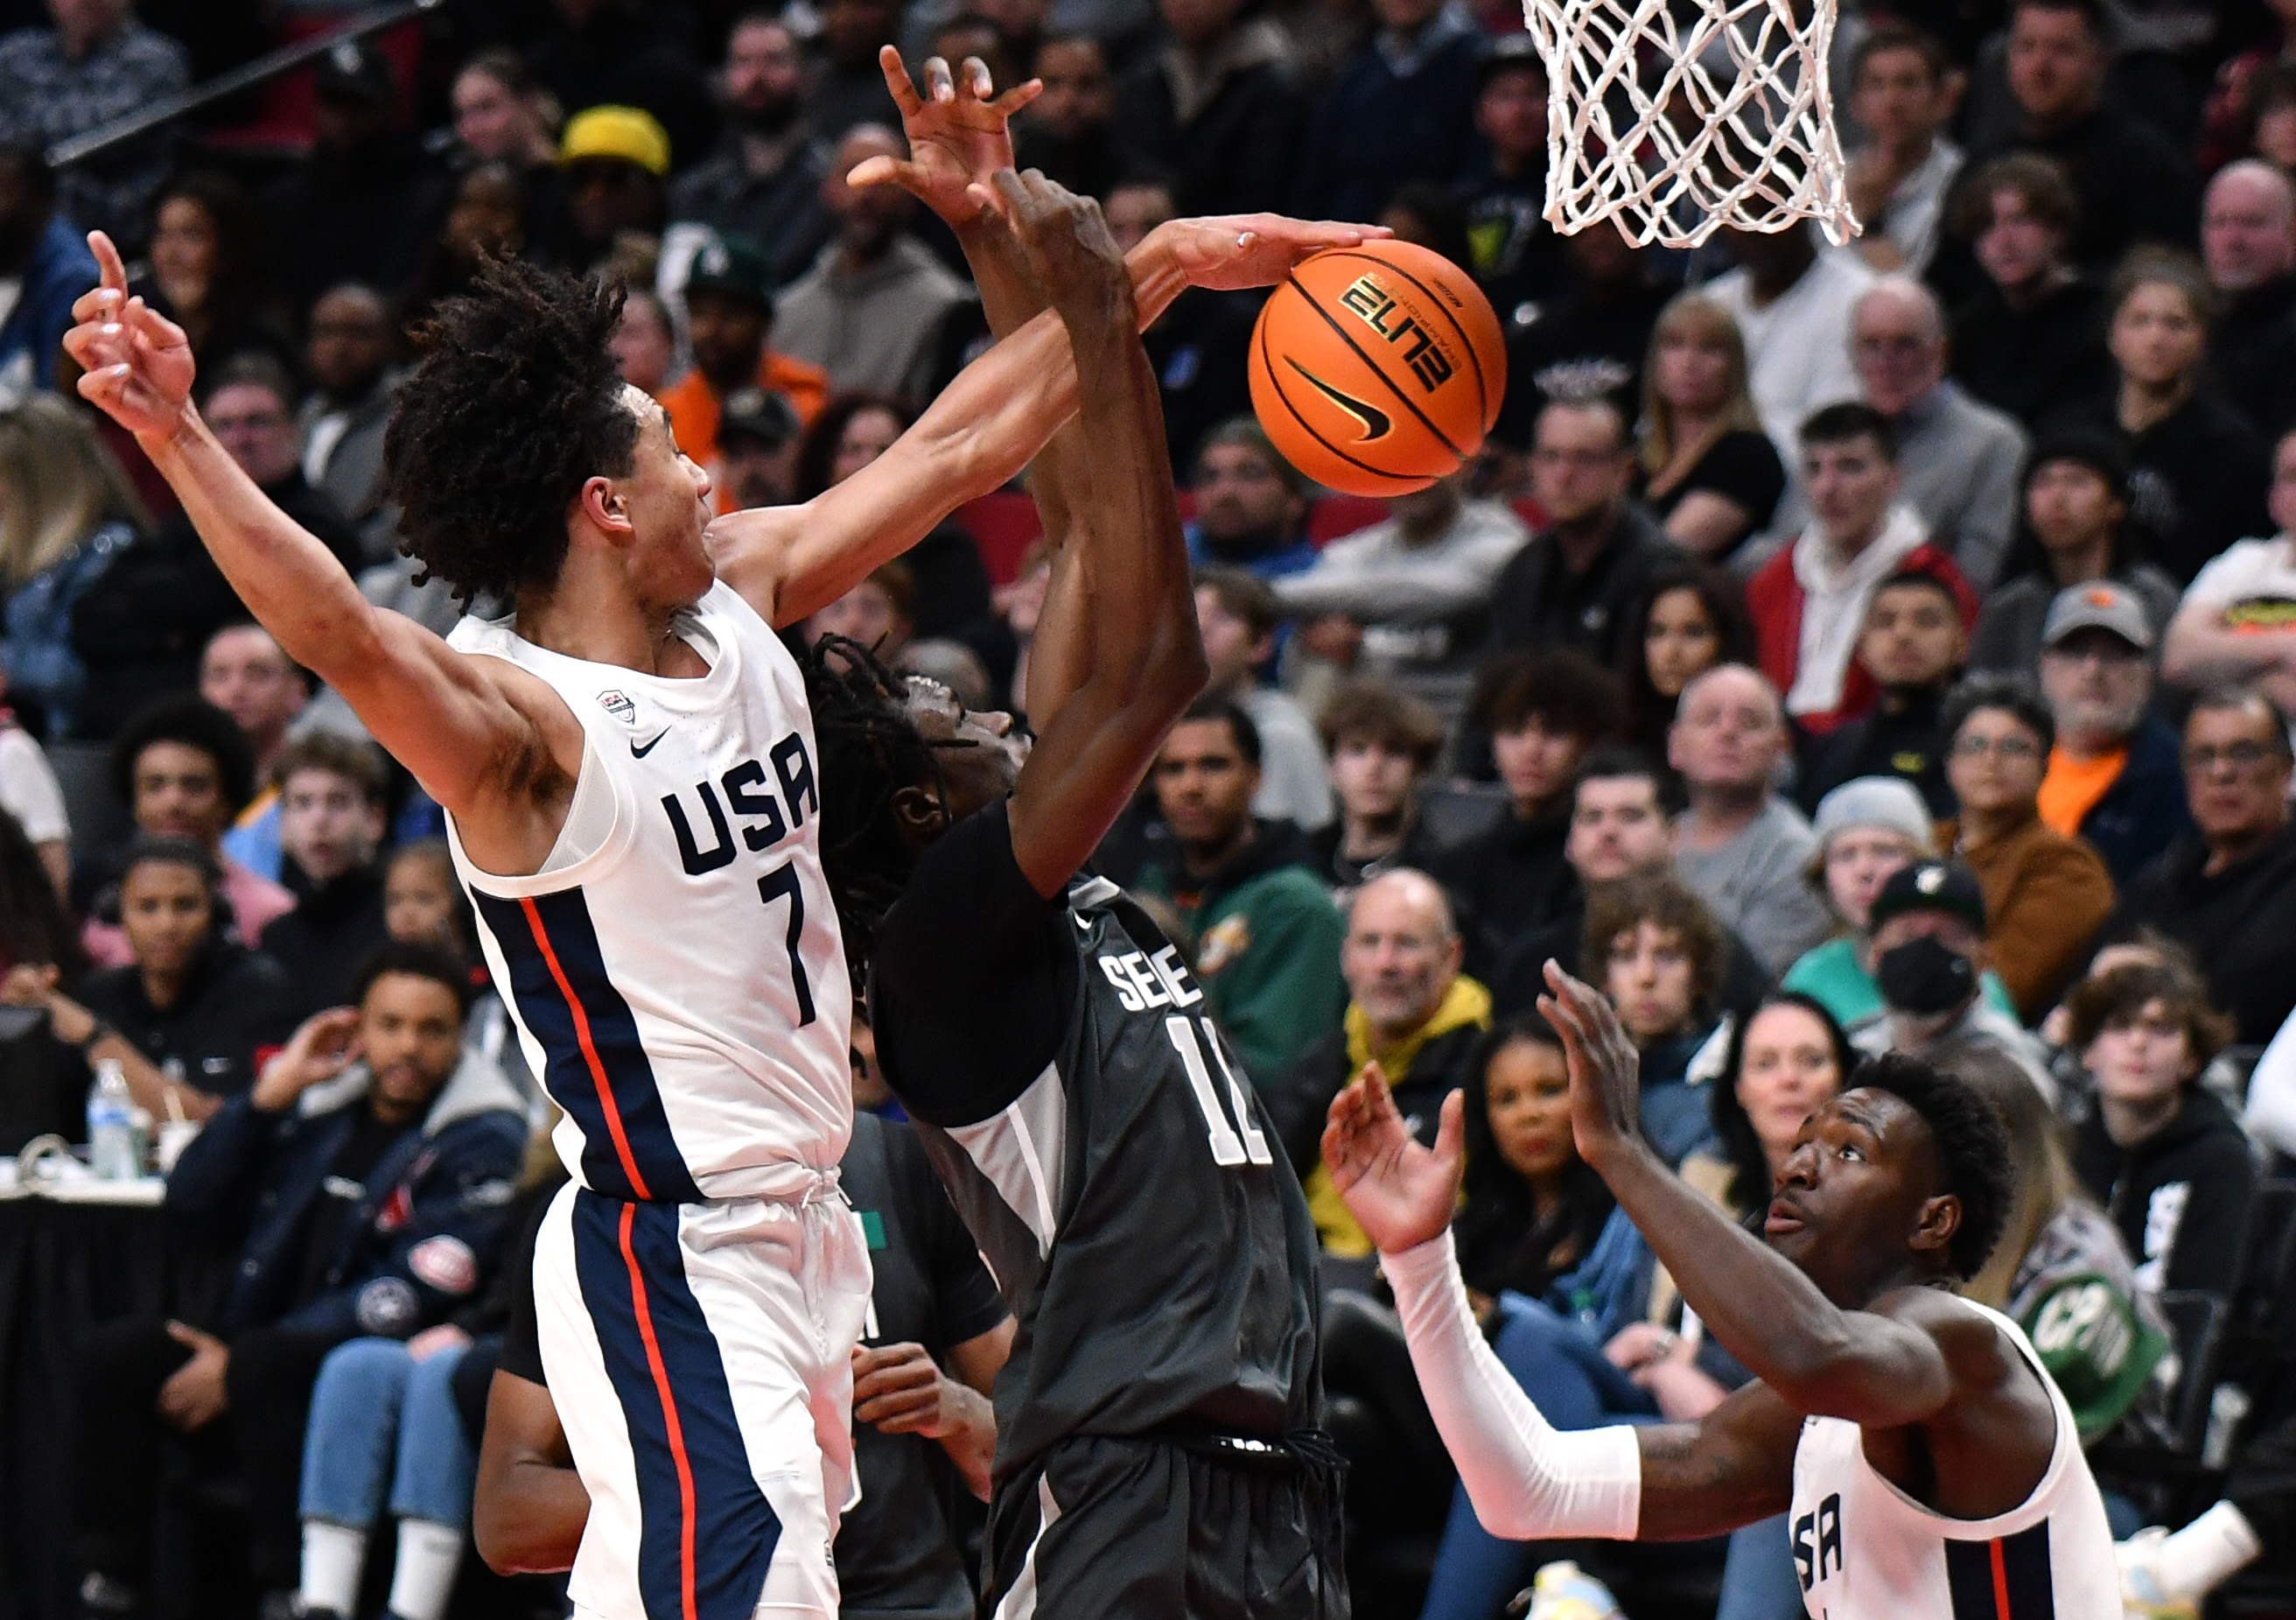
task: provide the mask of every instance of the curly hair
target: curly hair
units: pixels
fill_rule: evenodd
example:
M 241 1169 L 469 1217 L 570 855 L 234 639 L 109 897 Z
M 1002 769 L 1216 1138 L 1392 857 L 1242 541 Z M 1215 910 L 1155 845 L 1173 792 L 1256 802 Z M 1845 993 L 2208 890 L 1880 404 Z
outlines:
M 1727 946 L 1720 926 L 1702 900 L 1670 872 L 1663 870 L 1637 874 L 1593 887 L 1587 900 L 1581 946 L 1582 968 L 1591 983 L 1603 987 L 1620 938 L 1634 933 L 1644 921 L 1672 933 L 1691 964 L 1693 1017 L 1707 1012 L 1727 964 Z
M 567 549 L 566 513 L 588 477 L 629 473 L 640 430 L 609 348 L 624 302 L 621 290 L 512 259 L 486 259 L 467 293 L 446 300 L 411 333 L 423 358 L 398 399 L 385 437 L 385 489 L 403 512 L 404 552 L 422 565 L 417 581 L 443 579 L 464 605 L 480 594 L 508 599 L 522 586 L 547 587 L 557 576 Z
M 1947 1259 L 1948 1271 L 1965 1280 L 1977 1275 L 1999 1241 L 2015 1198 L 2017 1176 L 2005 1129 L 1992 1104 L 1969 1082 L 1903 1053 L 1890 1053 L 1868 1058 L 1851 1076 L 1844 1088 L 1874 1090 L 1891 1093 L 1923 1118 L 1931 1131 L 1942 1184 L 1937 1190 L 1959 1200 L 1962 1218 L 1950 1241 Z
M 823 637 L 808 653 L 802 664 L 816 736 L 820 813 L 820 844 L 824 871 L 835 903 L 853 985 L 864 989 L 876 933 L 914 868 L 915 855 L 899 831 L 892 804 L 900 788 L 939 779 L 932 749 L 907 710 L 904 678 L 857 641 L 833 635 Z
M 245 735 L 227 713 L 193 694 L 159 699 L 131 717 L 113 740 L 109 763 L 111 785 L 123 805 L 134 805 L 135 764 L 145 750 L 160 743 L 178 744 L 208 754 L 214 762 L 224 800 L 234 816 L 254 798 L 257 789 L 256 759 Z
M 2129 962 L 2082 980 L 2067 997 L 2064 1005 L 2069 1019 L 2065 1049 L 2081 1055 L 2107 1030 L 2128 1027 L 2140 1021 L 2153 1004 L 2161 1005 L 2167 1018 L 2183 1032 L 2195 1076 L 2234 1040 L 2235 1021 L 2210 1006 L 2207 986 L 2197 972 L 2184 965 L 2165 961 L 2158 963 Z

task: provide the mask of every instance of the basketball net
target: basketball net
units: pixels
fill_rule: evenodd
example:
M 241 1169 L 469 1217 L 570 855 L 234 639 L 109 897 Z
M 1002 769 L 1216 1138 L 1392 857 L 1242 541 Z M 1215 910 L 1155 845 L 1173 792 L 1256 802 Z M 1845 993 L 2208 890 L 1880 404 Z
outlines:
M 1545 218 L 1565 234 L 1610 218 L 1636 243 L 1695 248 L 1719 226 L 1775 233 L 1808 218 L 1820 221 L 1830 242 L 1841 245 L 1860 230 L 1845 193 L 1843 157 L 1833 122 L 1828 70 L 1838 0 L 1524 0 L 1525 17 L 1549 76 L 1549 163 Z

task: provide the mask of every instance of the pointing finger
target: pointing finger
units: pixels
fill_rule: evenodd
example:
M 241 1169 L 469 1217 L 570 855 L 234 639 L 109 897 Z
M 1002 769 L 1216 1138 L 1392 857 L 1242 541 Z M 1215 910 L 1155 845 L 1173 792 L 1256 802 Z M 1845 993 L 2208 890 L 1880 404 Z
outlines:
M 878 58 L 888 88 L 905 119 L 922 111 L 923 104 L 908 73 L 897 47 L 889 44 L 881 47 Z
M 88 245 L 97 259 L 102 287 L 124 292 L 128 284 L 123 261 L 116 247 L 104 231 L 96 230 L 88 233 Z

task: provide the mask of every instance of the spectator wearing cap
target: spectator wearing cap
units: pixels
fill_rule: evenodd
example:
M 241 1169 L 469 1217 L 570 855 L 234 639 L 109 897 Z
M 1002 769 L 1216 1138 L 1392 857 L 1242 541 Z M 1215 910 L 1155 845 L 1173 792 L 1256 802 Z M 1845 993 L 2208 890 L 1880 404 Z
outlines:
M 2205 191 L 2200 245 L 2204 267 L 2222 304 L 2210 334 L 2210 357 L 2227 401 L 2261 432 L 2275 437 L 2296 424 L 2296 185 L 2279 169 L 2252 157 L 2232 163 L 2215 176 Z
M 2056 728 L 2038 802 L 2042 822 L 2058 834 L 2080 839 L 2102 857 L 2116 884 L 2127 885 L 2191 826 L 2175 731 L 2152 710 L 2153 631 L 2141 602 L 2124 587 L 2103 581 L 2062 591 L 2051 609 L 2039 662 L 2040 685 Z
M 22 143 L 40 149 L 114 121 L 185 88 L 190 79 L 190 60 L 182 45 L 137 21 L 131 0 L 78 0 L 48 5 L 53 26 L 23 28 L 0 37 L 0 82 L 8 87 L 0 100 L 0 143 Z M 144 245 L 150 202 L 168 171 L 168 148 L 157 137 L 146 137 L 70 167 L 58 179 L 60 210 L 81 229 L 105 229 L 128 251 Z
M 1467 166 L 1474 144 L 1475 86 L 1480 62 L 1489 47 L 1483 32 L 1468 15 L 1439 0 L 1374 0 L 1374 33 L 1342 66 L 1320 99 L 1308 126 L 1292 195 L 1293 209 L 1304 218 L 1375 219 L 1400 185 L 1414 179 L 1450 183 Z
M 1879 270 L 1900 269 L 1918 276 L 1929 267 L 1944 229 L 1947 197 L 1962 168 L 1964 152 L 1942 133 L 1959 102 L 1966 78 L 1933 37 L 1902 22 L 1885 21 L 1869 29 L 1855 47 L 1849 78 L 1849 110 L 1867 138 L 1851 154 L 1846 177 L 1855 210 L 1866 226 L 1857 249 Z
M 2211 1003 L 2234 1016 L 2242 1045 L 2268 1042 L 2296 1006 L 2296 827 L 2292 827 L 2288 801 L 2292 763 L 2286 714 L 2267 696 L 2251 687 L 2223 687 L 2203 692 L 2186 718 L 2181 740 L 2185 794 L 2195 828 L 2128 885 L 2099 943 L 2117 942 L 2148 926 L 2185 945 L 2202 965 Z
M 1718 921 L 1745 942 L 1769 974 L 1779 974 L 1833 932 L 1832 918 L 1803 878 L 1816 845 L 1808 823 L 1774 787 L 1791 745 L 1786 718 L 1775 687 L 1759 671 L 1735 663 L 1707 670 L 1685 687 L 1669 737 L 1669 762 L 1682 777 L 1689 804 L 1677 822 L 1675 864 L 1678 875 L 1703 899 Z
M 1538 413 L 1531 453 L 1533 492 L 1549 522 L 1509 558 L 1490 590 L 1490 650 L 1495 651 L 1556 647 L 1580 651 L 1608 668 L 1622 665 L 1635 629 L 1634 605 L 1646 596 L 1656 572 L 1685 558 L 1630 492 L 1635 471 L 1634 441 L 1627 415 L 1610 399 L 1552 400 Z
M 694 258 L 685 286 L 689 339 L 694 359 L 693 369 L 660 396 L 680 449 L 698 463 L 713 467 L 718 454 L 718 429 L 726 399 L 737 391 L 752 387 L 784 396 L 796 411 L 800 425 L 817 415 L 828 395 L 829 379 L 823 368 L 775 351 L 767 345 L 775 323 L 775 300 L 768 260 L 758 245 L 738 236 L 707 242 Z
M 2169 680 L 2189 687 L 2231 680 L 2251 681 L 2285 711 L 2296 710 L 2296 430 L 2283 435 L 2275 449 L 2269 505 L 2276 530 L 2270 537 L 2241 539 L 2206 564 L 2190 584 L 2168 626 L 2163 644 L 2163 673 Z
M 1472 269 L 1504 323 L 1524 323 L 1570 285 L 1562 238 L 1544 218 L 1547 157 L 1548 79 L 1534 38 L 1527 34 L 1508 34 L 1495 41 L 1477 64 L 1474 80 L 1474 126 L 1480 141 L 1460 186 L 1466 203 Z
M 179 512 L 119 555 L 72 607 L 72 637 L 88 673 L 79 719 L 84 736 L 109 736 L 129 713 L 157 696 L 194 687 L 201 649 L 219 628 L 246 616 L 246 610 L 209 553 L 189 516 Z M 356 572 L 365 564 L 358 535 L 332 500 L 308 485 L 301 472 L 294 389 L 284 369 L 266 356 L 247 353 L 202 378 L 201 414 L 225 450 L 288 518 L 318 539 L 347 569 Z
M 2026 1021 L 2036 1021 L 2054 1003 L 2087 954 L 2090 940 L 2114 908 L 2114 884 L 2103 861 L 2090 847 L 2047 825 L 2038 813 L 2038 794 L 2054 742 L 2054 721 L 2031 685 L 2018 677 L 1973 677 L 1956 688 L 1945 705 L 1941 728 L 1948 740 L 1948 774 L 1960 806 L 1959 816 L 1938 824 L 1938 843 L 1976 876 L 1983 890 L 1989 958 Z
M 2013 1016 L 1990 1004 L 1982 982 L 1990 965 L 1983 891 L 1975 875 L 1956 862 L 1922 859 L 1900 868 L 1883 884 L 1868 913 L 1874 974 L 1884 1007 L 1882 1014 L 1849 1030 L 1853 1043 L 1869 1055 L 1899 1051 L 1939 1065 L 1972 1048 L 1997 1050 L 2014 1061 L 2052 1102 L 2056 1090 L 2046 1066 L 2046 1049 Z
M 1379 873 L 1405 867 L 1425 870 L 1440 849 L 1420 818 L 1422 789 L 1441 751 L 1445 735 L 1440 717 L 1426 705 L 1381 682 L 1362 680 L 1341 686 L 1323 707 L 1317 726 L 1328 757 L 1336 816 L 1309 839 L 1316 873 L 1341 897 Z
M 0 142 L 0 283 L 13 283 L 19 290 L 12 308 L 0 317 L 0 407 L 12 406 L 53 385 L 62 336 L 71 325 L 72 304 L 93 283 L 95 261 L 76 226 L 57 209 L 56 180 L 37 146 L 15 142 Z
M 1185 215 L 1212 215 L 1279 208 L 1292 192 L 1308 111 L 1292 68 L 1289 41 L 1280 23 L 1236 0 L 1160 0 L 1161 37 L 1119 82 L 1116 122 L 1119 138 L 1137 160 L 1154 163 L 1174 176 L 1176 205 Z
M 2012 417 L 1973 399 L 1948 376 L 1948 343 L 1944 312 L 1932 291 L 1907 276 L 1890 274 L 1860 297 L 1852 317 L 1851 349 L 1866 401 L 1890 420 L 1896 440 L 1900 498 L 1921 517 L 1935 547 L 1949 555 L 1972 588 L 1982 594 L 1998 575 L 2015 530 L 2019 477 L 2027 448 L 2026 434 Z
M 448 207 L 451 185 L 398 124 L 397 88 L 389 61 L 370 44 L 345 41 L 320 58 L 314 76 L 316 138 L 306 159 L 258 198 L 267 243 L 266 266 L 273 284 L 293 312 L 307 311 L 326 289 L 355 280 L 397 299 L 413 284 Z
M 727 37 L 726 60 L 719 76 L 726 127 L 717 151 L 674 181 L 668 195 L 668 217 L 674 222 L 698 222 L 725 238 L 741 237 L 763 247 L 769 262 L 768 286 L 783 284 L 801 275 L 828 240 L 831 226 L 820 193 L 824 163 L 803 121 L 804 67 L 798 41 L 776 11 L 752 5 L 739 14 Z
M 2006 412 L 2030 430 L 2065 410 L 2083 408 L 2111 393 L 2115 376 L 2104 341 L 2101 290 L 2074 269 L 2065 256 L 2079 215 L 2070 185 L 2056 162 L 2030 152 L 2015 152 L 1987 161 L 1964 177 L 1952 208 L 1953 234 L 1969 242 L 1984 280 L 1953 311 L 1950 337 L 1952 374 L 1977 399 Z
M 2196 186 L 2191 160 L 2154 128 L 2124 111 L 2103 94 L 2112 55 L 2103 0 L 2017 0 L 2012 8 L 2007 40 L 2007 85 L 2015 107 L 2013 127 L 1972 151 L 1973 164 L 2011 151 L 2045 155 L 2062 166 L 2078 199 L 2078 218 L 2068 244 L 2073 264 L 2102 272 L 2138 243 L 2184 243 L 2193 240 L 2197 221 Z
M 1880 695 L 1872 711 L 1813 742 L 1806 756 L 1799 802 L 1809 812 L 1834 788 L 1860 777 L 1892 777 L 1906 780 L 1921 794 L 1931 816 L 1952 815 L 1955 798 L 1947 778 L 1946 741 L 1939 720 L 1948 693 L 1961 675 L 1967 642 L 1957 598 L 1947 584 L 1933 573 L 1909 572 L 1893 575 L 1875 590 L 1857 646 L 1857 662 L 1875 682 Z
M 1332 820 L 1333 805 L 1328 766 L 1313 720 L 1292 695 L 1260 683 L 1258 673 L 1275 658 L 1280 614 L 1273 591 L 1266 582 L 1244 569 L 1214 566 L 1194 570 L 1194 595 L 1201 634 L 1210 671 L 1206 695 L 1236 703 L 1252 719 L 1261 742 L 1259 786 L 1251 806 L 1255 817 L 1288 820 L 1311 834 Z
M 1920 795 L 1907 782 L 1891 777 L 1866 777 L 1841 784 L 1821 800 L 1813 826 L 1817 851 L 1808 875 L 1839 923 L 1841 933 L 1800 957 L 1783 977 L 1781 988 L 1817 999 L 1845 1030 L 1880 1019 L 1887 1008 L 1874 976 L 1872 909 L 1883 886 L 1900 869 L 1931 859 L 1936 847 L 1935 825 Z M 1982 976 L 1983 994 L 2004 1015 L 2014 1016 L 2014 1005 L 1997 974 L 1988 970 Z
M 824 203 L 835 224 L 835 236 L 803 276 L 783 292 L 776 326 L 783 352 L 824 369 L 837 391 L 865 391 L 891 396 L 914 410 L 922 407 L 932 385 L 944 328 L 954 313 L 974 296 L 907 227 L 915 210 L 913 197 L 896 185 L 853 188 L 845 178 L 863 160 L 876 156 L 906 157 L 906 143 L 890 128 L 872 124 L 855 127 L 838 142 L 822 185 Z
M 1894 432 L 1886 417 L 1868 404 L 1841 403 L 1814 412 L 1802 426 L 1800 466 L 1813 516 L 1805 530 L 1759 570 L 1747 586 L 1747 599 L 1762 670 L 1784 694 L 1786 711 L 1806 733 L 1821 736 L 1870 710 L 1879 693 L 1875 680 L 1853 656 L 1875 591 L 1883 580 L 1905 572 L 1932 573 L 1953 593 L 1964 623 L 1974 621 L 1977 600 L 1953 560 L 1931 543 L 1920 516 L 1901 499 Z
M 570 119 L 562 137 L 558 160 L 565 179 L 570 238 L 567 245 L 577 270 L 595 270 L 611 263 L 626 234 L 657 237 L 663 229 L 667 210 L 665 183 L 670 170 L 671 144 L 660 123 L 644 109 L 618 105 L 590 106 Z
M 2074 429 L 2050 432 L 2038 440 L 2026 467 L 2023 500 L 2026 525 L 2035 544 L 2012 560 L 2011 577 L 1987 594 L 1971 637 L 1970 668 L 1980 672 L 2029 673 L 2038 667 L 2052 609 L 2062 592 L 2087 584 L 2110 584 L 2137 601 L 2152 637 L 2164 631 L 2177 604 L 2176 582 L 2140 555 L 2127 532 L 2127 471 L 2125 460 L 2109 435 Z
M 802 430 L 795 410 L 784 395 L 754 387 L 738 389 L 726 396 L 718 426 L 718 497 L 722 511 L 790 504 L 795 499 L 797 455 Z
M 314 390 L 297 417 L 303 442 L 301 464 L 305 481 L 332 500 L 342 515 L 360 530 L 367 562 L 382 562 L 394 554 L 395 516 L 381 511 L 384 435 L 390 421 L 397 379 L 390 369 L 396 346 L 395 323 L 386 300 L 371 287 L 349 282 L 324 293 L 311 312 L 304 364 Z
M 550 24 L 527 48 L 526 59 L 535 78 L 570 114 L 604 104 L 643 109 L 666 135 L 665 168 L 689 168 L 712 149 L 718 129 L 718 101 L 676 27 L 668 26 L 660 10 L 640 0 L 552 0 Z

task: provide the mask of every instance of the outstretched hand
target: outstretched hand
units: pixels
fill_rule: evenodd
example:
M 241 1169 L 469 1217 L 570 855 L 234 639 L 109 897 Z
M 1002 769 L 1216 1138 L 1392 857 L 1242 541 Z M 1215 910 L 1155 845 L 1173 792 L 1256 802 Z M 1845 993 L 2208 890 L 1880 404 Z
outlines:
M 1279 215 L 1264 214 L 1178 218 L 1157 226 L 1150 237 L 1170 255 L 1190 285 L 1218 290 L 1250 289 L 1278 284 L 1302 260 L 1329 248 L 1357 246 L 1393 235 L 1388 227 L 1331 221 L 1303 221 Z
M 1550 993 L 1538 997 L 1538 1008 L 1561 1037 L 1567 1058 L 1574 1139 L 1581 1159 L 1600 1172 L 1607 1157 L 1640 1139 L 1639 1057 L 1608 999 L 1550 959 L 1544 969 Z
M 1073 193 L 1033 169 L 1023 176 L 1007 169 L 995 175 L 989 185 L 976 185 L 971 189 L 985 204 L 995 204 L 980 219 L 990 229 L 1010 234 L 1040 297 L 1074 327 L 1080 321 L 1095 329 L 1120 312 L 1124 319 L 1113 328 L 1130 337 L 1131 277 L 1096 201 Z
M 1438 1238 L 1447 1227 L 1456 1205 L 1464 1168 L 1464 1093 L 1453 1091 L 1443 1102 L 1434 1148 L 1421 1147 L 1398 1110 L 1378 1064 L 1370 1062 L 1331 1105 L 1321 1152 L 1336 1190 L 1381 1253 L 1398 1254 Z
M 911 154 L 905 160 L 882 155 L 865 160 L 849 173 L 847 183 L 857 187 L 897 184 L 910 192 L 954 228 L 975 220 L 989 201 L 969 188 L 988 185 L 996 173 L 1015 166 L 1009 119 L 1042 93 L 1042 82 L 1035 79 L 995 95 L 989 70 L 979 58 L 967 58 L 956 73 L 938 55 L 924 63 L 925 89 L 922 95 L 906 70 L 898 48 L 889 45 L 881 49 L 879 61 L 888 88 L 899 109 Z
M 87 242 L 100 266 L 101 284 L 75 301 L 72 312 L 76 325 L 63 336 L 64 348 L 82 368 L 78 391 L 131 432 L 143 435 L 171 432 L 182 420 L 189 399 L 195 368 L 189 340 L 182 329 L 128 293 L 126 269 L 117 249 L 103 231 L 90 232 Z

